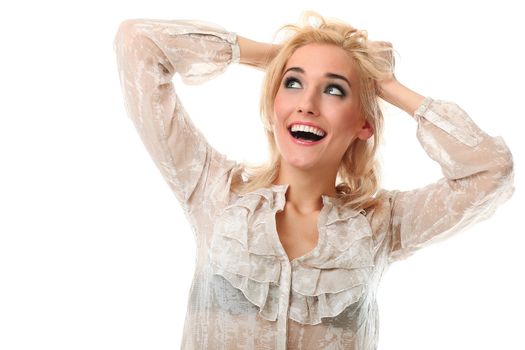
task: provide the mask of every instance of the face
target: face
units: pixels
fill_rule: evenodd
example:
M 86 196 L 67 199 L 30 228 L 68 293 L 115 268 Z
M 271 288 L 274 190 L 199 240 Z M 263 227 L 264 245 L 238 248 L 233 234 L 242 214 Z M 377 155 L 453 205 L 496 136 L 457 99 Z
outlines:
M 288 165 L 306 170 L 322 167 L 338 168 L 344 153 L 355 138 L 368 139 L 373 133 L 369 125 L 364 121 L 359 108 L 359 83 L 353 60 L 343 49 L 331 44 L 319 44 L 315 43 L 299 47 L 289 59 L 285 67 L 284 74 L 274 101 L 274 113 L 272 123 L 274 137 L 282 159 Z

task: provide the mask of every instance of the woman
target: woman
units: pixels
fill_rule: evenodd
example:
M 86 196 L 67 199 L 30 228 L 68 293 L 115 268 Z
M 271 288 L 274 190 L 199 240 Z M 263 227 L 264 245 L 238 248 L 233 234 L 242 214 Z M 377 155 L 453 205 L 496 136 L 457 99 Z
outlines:
M 382 274 L 391 263 L 488 216 L 513 193 L 513 163 L 511 154 L 502 138 L 489 136 L 477 127 L 466 113 L 455 104 L 422 96 L 399 83 L 393 75 L 392 47 L 388 43 L 368 41 L 365 33 L 338 21 L 327 21 L 311 12 L 318 25 L 308 25 L 306 16 L 302 26 L 286 26 L 293 34 L 279 45 L 254 42 L 213 24 L 198 21 L 138 19 L 123 21 L 114 40 L 126 109 L 155 163 L 174 192 L 194 230 L 197 246 L 196 270 L 190 293 L 182 343 L 182 349 L 376 349 L 378 336 L 378 313 L 375 295 Z M 230 63 L 243 63 L 266 71 L 261 101 L 261 113 L 270 149 L 268 164 L 252 168 L 228 159 L 210 146 L 190 120 L 175 92 L 171 77 L 177 72 L 186 83 L 200 83 L 222 73 Z M 411 114 L 418 124 L 417 136 L 426 153 L 441 165 L 445 178 L 423 188 L 403 192 L 380 189 L 375 154 L 379 143 L 383 119 L 378 103 L 379 97 Z

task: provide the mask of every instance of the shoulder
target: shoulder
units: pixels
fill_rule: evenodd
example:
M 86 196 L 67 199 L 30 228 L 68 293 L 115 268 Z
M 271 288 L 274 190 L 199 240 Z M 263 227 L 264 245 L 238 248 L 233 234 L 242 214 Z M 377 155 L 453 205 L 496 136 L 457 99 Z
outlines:
M 373 207 L 366 210 L 366 216 L 371 226 L 374 235 L 387 231 L 389 227 L 391 219 L 391 211 L 394 199 L 398 190 L 392 190 L 380 189 L 376 194 L 375 198 L 377 199 L 376 205 Z
M 399 190 L 393 190 L 379 189 L 374 197 L 375 199 L 374 205 L 370 207 L 365 209 L 366 215 L 369 219 L 371 219 L 377 216 L 385 213 L 390 211 L 393 202 L 398 191 Z

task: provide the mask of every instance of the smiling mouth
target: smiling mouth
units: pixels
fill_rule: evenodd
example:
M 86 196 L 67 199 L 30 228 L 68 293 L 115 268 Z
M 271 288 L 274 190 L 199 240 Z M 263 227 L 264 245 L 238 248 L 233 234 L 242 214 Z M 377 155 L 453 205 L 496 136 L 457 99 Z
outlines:
M 291 127 L 289 128 L 288 129 L 289 133 L 296 139 L 308 142 L 314 142 L 319 141 L 325 137 L 326 137 L 326 134 L 322 136 L 316 134 L 311 132 L 305 131 L 291 131 Z

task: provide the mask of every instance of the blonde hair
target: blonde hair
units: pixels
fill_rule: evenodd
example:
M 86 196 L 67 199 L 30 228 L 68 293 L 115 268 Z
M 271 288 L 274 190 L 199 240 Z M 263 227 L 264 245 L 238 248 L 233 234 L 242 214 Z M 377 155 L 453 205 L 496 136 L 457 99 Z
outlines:
M 241 181 L 240 174 L 232 184 L 233 191 L 243 194 L 262 187 L 270 186 L 278 176 L 280 163 L 280 154 L 274 139 L 271 124 L 275 97 L 279 88 L 287 61 L 298 48 L 311 43 L 333 44 L 347 51 L 354 60 L 360 81 L 359 103 L 363 117 L 374 130 L 374 135 L 367 140 L 355 139 L 349 146 L 342 158 L 337 177 L 341 182 L 336 185 L 336 191 L 346 204 L 357 210 L 366 209 L 377 206 L 378 200 L 374 197 L 379 187 L 380 164 L 375 158 L 381 138 L 383 126 L 383 116 L 379 103 L 377 80 L 390 76 L 393 72 L 392 47 L 371 45 L 366 31 L 356 29 L 340 20 L 334 19 L 327 20 L 315 12 L 307 11 L 302 16 L 299 25 L 288 24 L 281 27 L 277 32 L 276 36 L 283 30 L 289 30 L 293 35 L 285 40 L 277 54 L 267 66 L 260 101 L 260 112 L 268 142 L 270 158 L 264 164 L 244 166 L 246 181 Z M 311 20 L 317 21 L 312 25 Z

